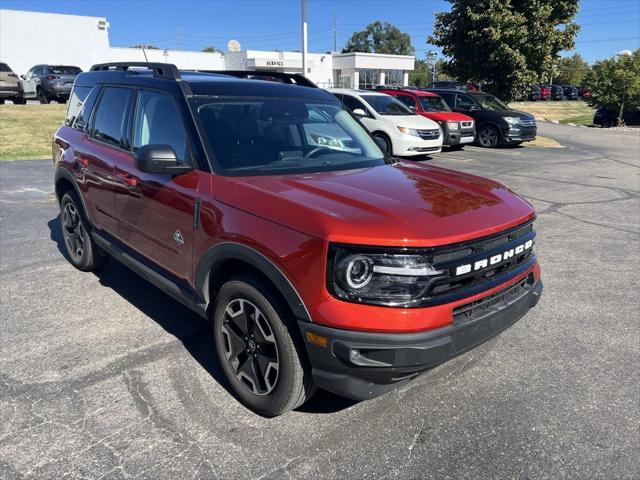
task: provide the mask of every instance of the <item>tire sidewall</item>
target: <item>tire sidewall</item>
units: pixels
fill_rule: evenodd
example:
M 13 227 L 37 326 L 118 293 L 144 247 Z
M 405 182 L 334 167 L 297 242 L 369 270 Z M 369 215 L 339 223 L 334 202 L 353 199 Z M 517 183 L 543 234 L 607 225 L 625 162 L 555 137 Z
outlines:
M 382 133 L 375 133 L 377 134 L 373 134 L 374 138 L 379 138 L 385 142 L 386 146 L 386 153 L 389 155 L 393 155 L 391 142 L 387 135 Z
M 70 262 L 77 268 L 81 270 L 88 270 L 92 268 L 93 255 L 92 246 L 88 224 L 81 205 L 74 193 L 68 192 L 63 195 L 60 204 L 60 217 L 61 231 L 67 254 Z M 82 224 L 84 234 L 83 239 L 84 245 L 82 257 L 78 258 L 70 251 L 65 237 L 64 216 L 65 206 L 70 203 L 73 204 L 79 216 L 79 220 Z
M 287 406 L 290 402 L 297 382 L 301 382 L 303 378 L 295 378 L 301 375 L 301 361 L 290 331 L 283 321 L 284 315 L 283 310 L 273 296 L 256 280 L 249 277 L 240 277 L 232 280 L 224 284 L 217 295 L 212 324 L 213 333 L 217 355 L 230 387 L 240 401 L 251 409 L 264 416 L 274 416 L 288 410 Z M 256 395 L 248 391 L 237 379 L 225 356 L 222 341 L 221 327 L 224 321 L 224 313 L 228 303 L 236 299 L 244 299 L 249 301 L 261 310 L 268 322 L 273 332 L 278 352 L 279 369 L 277 382 L 273 391 L 265 395 Z
M 498 130 L 495 126 L 491 125 L 485 125 L 479 129 L 478 134 L 478 144 L 483 147 L 488 148 L 492 148 L 497 146 L 500 140 L 500 134 Z M 494 131 L 496 135 L 496 140 L 494 143 L 490 144 L 484 144 L 480 141 L 480 137 L 483 131 L 485 130 L 489 130 L 489 129 Z

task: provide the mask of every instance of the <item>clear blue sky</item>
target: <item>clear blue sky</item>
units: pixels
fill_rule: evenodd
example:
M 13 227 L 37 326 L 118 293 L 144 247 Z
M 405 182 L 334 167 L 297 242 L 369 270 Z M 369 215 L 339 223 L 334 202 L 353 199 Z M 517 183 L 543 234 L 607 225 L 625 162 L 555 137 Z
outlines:
M 297 50 L 301 49 L 299 36 L 300 0 L 239 0 L 221 1 L 199 0 L 116 0 L 107 1 L 47 0 L 0 0 L 1 8 L 106 17 L 110 24 L 110 42 L 112 46 L 128 46 L 138 43 L 153 44 L 163 48 L 175 48 L 177 37 L 183 50 L 200 50 L 209 44 L 225 50 L 227 41 L 232 38 L 239 40 L 243 49 L 278 50 Z M 429 47 L 425 43 L 426 36 L 431 33 L 435 11 L 448 10 L 449 4 L 441 0 L 309 0 L 309 50 L 313 52 L 326 52 L 333 48 L 332 16 L 335 10 L 337 27 L 337 45 L 340 50 L 348 37 L 355 31 L 360 30 L 372 21 L 381 20 L 393 23 L 403 31 L 411 34 L 417 57 L 422 58 Z M 583 0 L 577 20 L 582 26 L 575 49 L 590 62 L 609 57 L 623 49 L 635 50 L 640 47 L 640 0 Z

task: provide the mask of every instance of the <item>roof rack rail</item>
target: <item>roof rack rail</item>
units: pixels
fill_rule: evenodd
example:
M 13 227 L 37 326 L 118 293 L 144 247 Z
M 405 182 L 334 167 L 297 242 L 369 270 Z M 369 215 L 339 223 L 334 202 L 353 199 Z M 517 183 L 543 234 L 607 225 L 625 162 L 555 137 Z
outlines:
M 159 78 L 164 78 L 174 80 L 180 80 L 181 76 L 179 71 L 175 64 L 151 62 L 112 62 L 108 63 L 96 64 L 91 67 L 90 71 L 127 71 L 132 67 L 140 67 L 149 69 L 153 71 L 153 76 Z
M 278 79 L 284 83 L 305 86 L 305 87 L 318 88 L 316 84 L 302 75 L 275 71 L 250 71 L 228 70 L 196 70 L 199 72 L 233 76 L 239 78 L 266 80 Z

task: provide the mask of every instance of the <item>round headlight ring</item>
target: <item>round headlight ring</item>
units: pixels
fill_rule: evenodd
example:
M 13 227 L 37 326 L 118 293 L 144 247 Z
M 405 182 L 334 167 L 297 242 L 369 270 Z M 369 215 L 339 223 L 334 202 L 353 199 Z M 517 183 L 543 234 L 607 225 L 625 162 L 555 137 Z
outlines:
M 355 256 L 349 260 L 345 273 L 345 278 L 347 285 L 351 288 L 356 290 L 365 287 L 371 280 L 373 276 L 373 262 L 369 257 L 363 256 Z

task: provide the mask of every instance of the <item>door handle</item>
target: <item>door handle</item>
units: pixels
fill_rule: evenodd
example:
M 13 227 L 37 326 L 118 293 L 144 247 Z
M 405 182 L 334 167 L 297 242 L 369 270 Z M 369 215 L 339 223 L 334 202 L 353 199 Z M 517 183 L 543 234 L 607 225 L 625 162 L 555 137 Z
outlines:
M 129 173 L 121 172 L 116 173 L 116 177 L 126 185 L 130 189 L 137 187 L 138 183 L 138 179 L 134 176 Z

